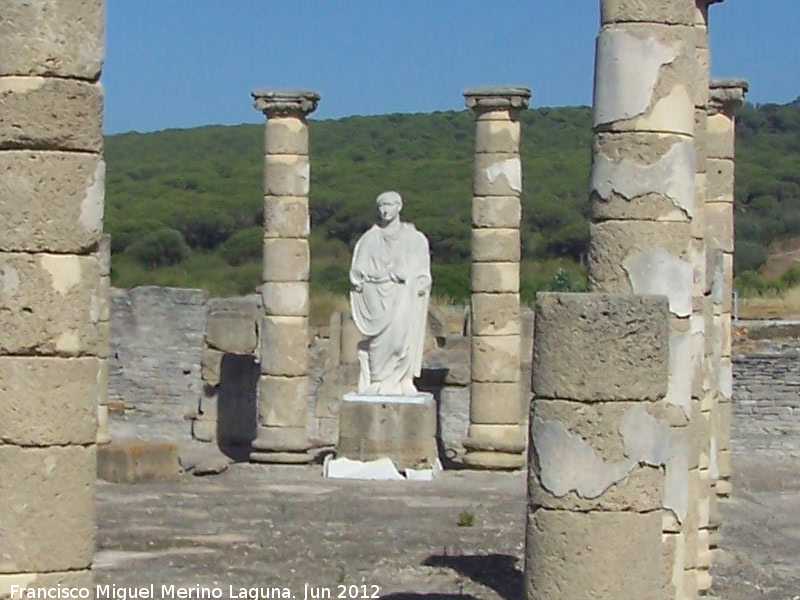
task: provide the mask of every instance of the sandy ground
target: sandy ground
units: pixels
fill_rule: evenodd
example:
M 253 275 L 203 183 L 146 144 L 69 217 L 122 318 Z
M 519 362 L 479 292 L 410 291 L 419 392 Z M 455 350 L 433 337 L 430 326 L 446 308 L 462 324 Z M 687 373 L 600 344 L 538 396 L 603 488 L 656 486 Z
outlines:
M 221 475 L 205 478 L 186 476 L 176 483 L 127 485 L 98 483 L 98 550 L 94 562 L 96 583 L 121 588 L 154 584 L 156 598 L 165 597 L 161 585 L 182 586 L 197 591 L 219 589 L 222 598 L 253 596 L 253 588 L 280 588 L 281 595 L 296 598 L 469 598 L 519 600 L 524 597 L 522 582 L 525 496 L 525 475 L 448 471 L 433 482 L 355 482 L 321 478 L 320 467 L 274 467 L 236 463 Z M 756 458 L 736 461 L 735 496 L 723 506 L 725 552 L 715 570 L 714 596 L 731 600 L 771 599 L 800 600 L 800 464 Z

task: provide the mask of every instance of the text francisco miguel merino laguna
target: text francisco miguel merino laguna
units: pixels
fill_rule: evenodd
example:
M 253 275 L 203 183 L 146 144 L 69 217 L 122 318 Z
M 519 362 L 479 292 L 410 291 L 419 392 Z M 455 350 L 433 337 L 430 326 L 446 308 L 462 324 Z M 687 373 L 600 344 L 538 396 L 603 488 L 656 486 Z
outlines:
M 125 587 L 112 584 L 99 585 L 95 586 L 95 600 L 151 600 L 157 598 L 175 598 L 183 600 L 228 599 L 259 600 L 298 599 L 288 587 L 244 587 L 229 585 L 226 596 L 222 587 L 180 586 L 163 584 L 159 586 L 154 584 L 138 587 Z M 302 600 L 377 600 L 380 596 L 380 587 L 376 585 L 338 585 L 334 587 L 315 587 L 305 583 Z M 63 587 L 39 588 L 11 585 L 11 599 L 88 599 L 92 597 L 92 590 L 88 587 Z M 160 587 L 160 596 L 154 595 Z
M 136 587 L 124 587 L 111 584 L 103 585 L 97 584 L 94 589 L 97 600 L 109 599 L 118 600 L 166 598 L 187 599 L 220 599 L 224 598 L 253 600 L 270 599 L 291 599 L 296 598 L 288 587 L 242 587 L 230 585 L 227 590 L 222 587 L 180 586 L 163 584 L 159 586 L 153 584 Z M 87 587 L 64 587 L 36 588 L 17 585 L 11 585 L 11 599 L 87 599 L 92 597 L 92 589 Z M 308 591 L 306 591 L 304 600 L 308 599 Z M 154 595 L 160 590 L 160 596 Z

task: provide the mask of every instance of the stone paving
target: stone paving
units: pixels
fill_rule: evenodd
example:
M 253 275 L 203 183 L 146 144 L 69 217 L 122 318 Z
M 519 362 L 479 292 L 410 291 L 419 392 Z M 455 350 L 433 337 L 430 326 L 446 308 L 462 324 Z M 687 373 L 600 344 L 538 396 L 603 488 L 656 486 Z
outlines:
M 448 471 L 432 482 L 364 482 L 322 479 L 320 466 L 298 467 L 235 464 L 218 476 L 203 478 L 186 476 L 176 483 L 126 485 L 97 482 L 98 549 L 94 562 L 96 583 L 120 589 L 153 585 L 156 598 L 179 597 L 162 593 L 161 585 L 183 586 L 196 595 L 217 587 L 221 598 L 254 596 L 253 588 L 263 588 L 262 597 L 277 587 L 294 598 L 331 597 L 341 597 L 522 599 L 525 474 Z M 736 464 L 733 499 L 724 505 L 724 558 L 717 570 L 715 594 L 728 600 L 752 599 L 789 600 L 800 596 L 800 463 L 748 458 Z

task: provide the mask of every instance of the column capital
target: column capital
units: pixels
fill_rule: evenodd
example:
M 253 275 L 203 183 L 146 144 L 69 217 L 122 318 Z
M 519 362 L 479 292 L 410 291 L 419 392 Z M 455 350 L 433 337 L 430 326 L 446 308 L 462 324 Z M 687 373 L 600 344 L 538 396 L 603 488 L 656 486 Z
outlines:
M 710 81 L 709 92 L 708 114 L 711 115 L 722 113 L 728 116 L 732 116 L 736 109 L 742 106 L 746 92 L 750 89 L 747 81 L 743 79 L 715 79 Z
M 263 113 L 268 118 L 276 116 L 285 116 L 298 113 L 308 115 L 316 109 L 320 98 L 319 94 L 310 90 L 257 89 L 251 92 L 255 108 Z
M 514 86 L 508 87 L 480 87 L 467 89 L 463 93 L 467 107 L 479 112 L 500 110 L 517 109 L 523 109 L 529 107 L 529 100 L 531 96 L 531 91 L 528 87 Z

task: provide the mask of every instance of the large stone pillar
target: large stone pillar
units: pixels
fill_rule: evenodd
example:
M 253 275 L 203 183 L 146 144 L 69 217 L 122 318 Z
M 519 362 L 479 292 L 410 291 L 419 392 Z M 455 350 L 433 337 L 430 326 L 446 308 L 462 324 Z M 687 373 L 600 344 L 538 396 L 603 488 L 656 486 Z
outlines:
M 672 577 L 674 548 L 662 542 L 662 522 L 681 504 L 679 459 L 685 444 L 670 426 L 672 408 L 664 401 L 668 379 L 669 325 L 667 299 L 661 296 L 544 293 L 537 296 L 535 320 L 533 382 L 534 398 L 531 409 L 525 575 L 527 600 L 588 599 L 632 599 L 669 600 L 676 594 Z
M 310 230 L 308 199 L 310 179 L 307 115 L 316 109 L 320 95 L 311 91 L 257 90 L 252 93 L 255 107 L 267 116 L 265 132 L 264 221 L 264 250 L 261 292 L 264 312 L 261 322 L 261 373 L 259 388 L 257 436 L 252 445 L 251 460 L 259 462 L 286 463 L 304 463 L 310 460 L 307 427 L 309 308 L 309 274 L 310 262 L 308 238 Z
M 708 243 L 719 250 L 720 258 L 713 288 L 714 310 L 713 340 L 714 346 L 714 355 L 719 357 L 717 388 L 719 392 L 712 417 L 712 446 L 716 449 L 712 454 L 711 471 L 717 478 L 714 491 L 718 497 L 727 498 L 731 491 L 730 477 L 731 473 L 730 438 L 732 398 L 731 335 L 734 235 L 734 218 L 735 122 L 734 113 L 743 103 L 745 94 L 748 90 L 748 82 L 738 79 L 720 79 L 711 81 L 708 108 L 708 130 L 707 145 L 708 167 L 707 194 L 707 233 Z
M 101 364 L 108 351 L 108 301 L 98 249 L 102 234 L 104 202 L 104 174 L 102 126 L 103 96 L 99 80 L 103 57 L 103 0 L 67 2 L 44 0 L 37 2 L 4 2 L 0 14 L 0 287 L 0 499 L 0 598 L 22 588 L 92 587 L 90 567 L 94 552 L 94 494 L 98 400 L 105 393 Z
M 470 425 L 464 445 L 467 451 L 463 461 L 471 467 L 486 469 L 515 469 L 523 466 L 525 443 L 520 395 L 521 333 L 519 285 L 520 238 L 522 176 L 519 152 L 520 138 L 519 111 L 529 106 L 530 90 L 520 87 L 493 87 L 466 90 L 464 94 L 467 106 L 476 112 L 475 155 L 472 210 L 471 383 Z
M 664 519 L 664 541 L 673 556 L 673 586 L 677 597 L 696 595 L 696 583 L 692 574 L 684 576 L 685 555 L 696 554 L 694 540 L 687 543 L 687 532 L 697 532 L 697 502 L 688 500 L 699 495 L 697 438 L 688 431 L 700 357 L 696 350 L 702 343 L 702 322 L 694 300 L 701 283 L 695 279 L 698 248 L 693 236 L 693 221 L 699 212 L 696 195 L 695 110 L 696 6 L 694 0 L 628 2 L 601 0 L 601 28 L 597 43 L 594 101 L 594 153 L 591 180 L 592 213 L 589 271 L 590 288 L 596 292 L 647 294 L 665 294 L 669 300 L 670 325 L 669 382 L 665 399 L 671 410 L 670 421 L 677 439 L 683 439 L 684 446 L 673 465 L 672 484 L 683 498 Z
M 688 542 L 685 566 L 690 572 L 687 578 L 696 580 L 696 592 L 704 592 L 710 588 L 711 580 L 709 571 L 711 560 L 709 544 L 712 482 L 710 475 L 711 413 L 716 398 L 713 355 L 710 333 L 713 325 L 713 299 L 711 293 L 712 278 L 707 269 L 713 262 L 713 254 L 709 257 L 710 248 L 706 242 L 706 187 L 707 183 L 706 130 L 709 73 L 708 10 L 709 0 L 695 0 L 694 37 L 695 62 L 693 92 L 695 120 L 694 136 L 696 159 L 695 186 L 696 197 L 695 212 L 692 222 L 692 243 L 694 263 L 694 280 L 692 326 L 694 368 L 690 435 L 697 454 L 697 465 L 690 472 L 690 490 L 694 495 L 685 527 Z M 686 592 L 691 597 L 691 589 Z

